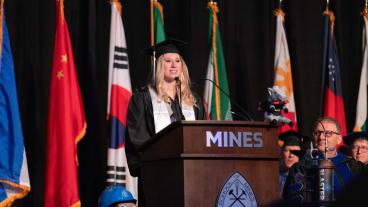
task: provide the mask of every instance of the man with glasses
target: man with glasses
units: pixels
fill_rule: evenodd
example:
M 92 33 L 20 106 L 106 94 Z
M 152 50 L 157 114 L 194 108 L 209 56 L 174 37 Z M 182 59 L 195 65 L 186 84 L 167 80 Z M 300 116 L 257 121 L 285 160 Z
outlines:
M 344 137 L 344 143 L 351 147 L 351 154 L 354 159 L 361 162 L 366 165 L 368 164 L 368 132 L 364 131 L 360 131 L 362 132 L 353 132 L 349 134 Z
M 340 155 L 337 150 L 337 146 L 339 146 L 342 141 L 341 130 L 340 124 L 334 119 L 330 117 L 323 117 L 318 119 L 317 120 L 313 126 L 313 143 L 316 148 L 325 156 L 327 155 L 327 158 L 332 158 L 336 157 Z
M 335 198 L 339 193 L 351 180 L 354 175 L 361 173 L 363 169 L 363 165 L 355 160 L 340 153 L 337 148 L 342 141 L 341 130 L 340 124 L 334 119 L 330 117 L 322 117 L 317 119 L 313 127 L 313 144 L 311 149 L 301 158 L 299 162 L 293 165 L 289 172 L 289 175 L 285 184 L 283 198 L 286 199 L 296 199 L 300 201 L 304 199 L 305 192 L 310 190 L 318 192 L 318 189 L 306 189 L 306 170 L 311 163 L 317 160 L 325 159 L 325 157 L 333 163 L 333 190 Z M 312 178 L 318 180 L 318 176 Z

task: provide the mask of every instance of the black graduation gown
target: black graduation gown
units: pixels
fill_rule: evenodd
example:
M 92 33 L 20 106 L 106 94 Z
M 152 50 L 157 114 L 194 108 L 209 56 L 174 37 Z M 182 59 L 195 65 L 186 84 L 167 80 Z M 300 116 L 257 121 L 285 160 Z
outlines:
M 135 177 L 140 176 L 140 167 L 139 160 L 141 151 L 141 147 L 150 139 L 155 135 L 155 131 L 152 102 L 148 87 L 144 87 L 135 91 L 131 98 L 129 102 L 127 117 L 127 133 L 125 143 L 125 147 L 126 153 L 130 174 Z M 196 120 L 201 120 L 205 119 L 205 113 L 202 101 L 201 100 L 198 95 L 194 94 L 196 101 L 196 105 L 194 108 L 195 116 Z

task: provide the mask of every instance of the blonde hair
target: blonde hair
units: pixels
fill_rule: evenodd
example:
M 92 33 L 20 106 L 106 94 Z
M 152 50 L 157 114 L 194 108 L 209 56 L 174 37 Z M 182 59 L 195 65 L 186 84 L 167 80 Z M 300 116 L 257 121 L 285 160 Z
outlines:
M 190 88 L 190 82 L 188 68 L 185 62 L 181 56 L 182 55 L 179 55 L 182 65 L 182 72 L 179 76 L 179 78 L 181 82 L 181 93 L 182 101 L 185 105 L 194 106 L 196 103 L 195 99 Z M 156 88 L 158 95 L 159 99 L 169 102 L 170 101 L 170 97 L 169 96 L 165 91 L 163 87 L 164 76 L 163 61 L 164 59 L 162 54 L 158 59 L 157 61 L 156 74 Z

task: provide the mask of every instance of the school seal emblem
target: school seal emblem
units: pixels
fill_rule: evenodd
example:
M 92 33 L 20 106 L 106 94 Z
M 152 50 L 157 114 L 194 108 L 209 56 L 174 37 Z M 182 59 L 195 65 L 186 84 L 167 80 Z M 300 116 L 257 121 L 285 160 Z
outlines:
M 238 172 L 237 171 L 232 175 L 231 175 L 223 186 L 217 197 L 216 207 L 257 207 L 257 202 L 255 196 L 251 187 L 244 177 Z

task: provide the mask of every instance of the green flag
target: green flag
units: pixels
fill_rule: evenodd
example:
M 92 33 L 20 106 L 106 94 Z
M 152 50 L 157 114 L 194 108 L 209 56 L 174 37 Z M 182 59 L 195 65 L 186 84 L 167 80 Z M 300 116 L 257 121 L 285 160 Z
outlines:
M 218 9 L 216 2 L 209 2 L 208 7 L 210 11 L 209 14 L 209 37 L 211 48 L 209 58 L 208 69 L 206 78 L 207 80 L 205 87 L 204 98 L 204 102 L 206 107 L 208 119 L 209 118 L 212 120 L 232 120 L 231 109 L 231 105 L 230 100 L 228 96 L 229 92 L 229 89 L 226 71 L 225 60 L 221 40 L 217 17 Z
M 153 44 L 151 45 L 159 43 L 165 40 L 166 39 L 165 34 L 164 28 L 163 13 L 163 8 L 161 4 L 155 0 L 153 0 L 152 2 L 151 0 L 153 12 L 153 18 L 152 16 L 153 22 L 153 38 L 151 39 L 155 41 L 150 43 Z
M 156 0 L 151 0 L 150 10 L 151 12 L 151 46 L 153 46 L 165 40 L 166 39 L 165 34 L 164 27 L 163 8 L 161 4 Z M 151 80 L 151 84 L 155 86 L 156 76 L 155 78 L 156 68 L 156 60 L 154 56 L 152 54 L 151 61 L 152 75 Z

